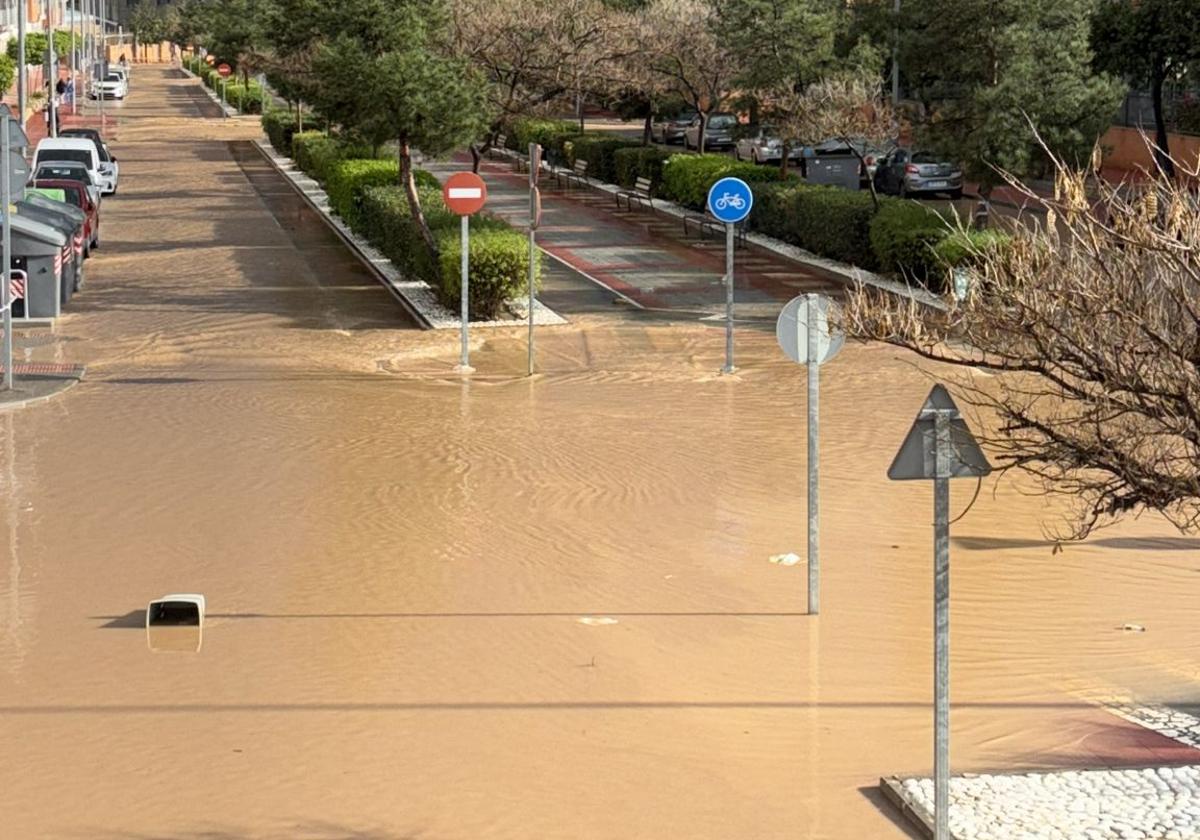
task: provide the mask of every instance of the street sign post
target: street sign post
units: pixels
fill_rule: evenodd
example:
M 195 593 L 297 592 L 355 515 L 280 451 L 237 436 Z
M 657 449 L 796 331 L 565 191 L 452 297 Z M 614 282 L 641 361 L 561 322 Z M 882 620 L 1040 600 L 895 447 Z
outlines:
M 487 190 L 484 180 L 472 172 L 458 172 L 448 178 L 443 188 L 443 198 L 448 209 L 461 217 L 461 273 L 460 294 L 461 342 L 460 363 L 456 369 L 463 374 L 473 372 L 469 362 L 469 217 L 480 211 L 486 202 Z
M 991 467 L 947 390 L 940 384 L 933 387 L 888 471 L 891 480 L 934 480 L 934 649 L 934 823 L 934 840 L 950 840 L 949 819 L 949 480 L 953 478 L 982 477 L 990 473 Z
M 829 298 L 815 293 L 797 296 L 785 306 L 777 321 L 776 338 L 783 352 L 794 362 L 807 366 L 807 457 L 808 464 L 807 505 L 808 614 L 819 615 L 819 367 L 833 358 L 844 345 L 845 335 L 831 326 L 834 304 Z
M 707 200 L 708 211 L 718 220 L 726 225 L 726 359 L 722 372 L 728 374 L 734 372 L 733 355 L 734 256 L 735 226 L 749 215 L 753 205 L 753 194 L 749 186 L 741 179 L 728 177 L 716 182 L 710 189 Z
M 12 390 L 14 382 L 13 368 L 12 305 L 11 275 L 12 253 L 11 243 L 12 169 L 11 157 L 14 153 L 11 142 L 14 135 L 10 127 L 13 121 L 9 113 L 0 113 L 0 122 L 4 123 L 0 131 L 0 156 L 5 161 L 0 170 L 0 228 L 0 259 L 3 263 L 0 285 L 0 304 L 3 308 L 2 326 L 3 330 L 2 352 L 3 376 L 3 390 Z
M 541 168 L 542 148 L 538 143 L 530 143 L 528 148 L 529 164 L 530 210 L 528 284 L 528 346 L 527 375 L 532 377 L 534 370 L 534 327 L 536 250 L 535 231 L 540 226 L 542 214 L 541 197 L 538 182 Z

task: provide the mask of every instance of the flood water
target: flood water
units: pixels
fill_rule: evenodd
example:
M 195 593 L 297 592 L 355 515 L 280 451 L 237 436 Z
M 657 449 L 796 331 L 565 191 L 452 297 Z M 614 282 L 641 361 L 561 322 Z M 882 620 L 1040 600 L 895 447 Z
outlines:
M 771 565 L 768 556 L 805 548 L 804 379 L 765 331 L 738 332 L 740 374 L 719 377 L 724 333 L 710 326 L 590 315 L 539 333 L 539 376 L 525 379 L 522 330 L 476 331 L 472 381 L 453 376 L 458 336 L 414 331 L 399 306 L 344 253 L 232 139 L 255 132 L 199 118 L 184 81 L 141 67 L 120 127 L 121 196 L 105 205 L 105 245 L 53 352 L 90 365 L 87 379 L 55 402 L 0 416 L 0 775 L 5 838 L 902 838 L 910 834 L 872 790 L 882 774 L 928 772 L 931 762 L 931 487 L 887 481 L 885 471 L 932 383 L 909 359 L 881 346 L 849 346 L 823 372 L 822 615 L 805 616 L 805 567 Z M 953 528 L 952 754 L 956 771 L 1106 764 L 1123 723 L 1090 703 L 1095 696 L 1195 702 L 1200 653 L 1194 606 L 1200 593 L 1200 543 L 1147 516 L 1054 555 L 1039 530 L 1056 509 L 1012 479 L 988 480 L 972 510 Z M 140 610 L 172 592 L 203 593 L 208 609 L 200 652 L 151 651 Z M 955 483 L 953 514 L 967 506 L 975 483 Z

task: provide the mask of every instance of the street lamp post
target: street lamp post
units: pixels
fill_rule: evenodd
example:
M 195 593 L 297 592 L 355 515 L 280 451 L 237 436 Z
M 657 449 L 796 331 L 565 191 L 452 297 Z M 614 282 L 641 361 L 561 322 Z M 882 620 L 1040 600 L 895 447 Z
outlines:
M 901 8 L 901 0 L 894 0 L 894 32 L 892 56 L 892 98 L 894 107 L 899 106 L 899 61 L 898 57 L 899 37 L 899 19 Z
M 17 0 L 18 18 L 18 71 L 17 75 L 18 81 L 18 120 L 22 125 L 24 124 L 27 100 L 26 57 L 25 51 L 26 29 L 26 7 L 25 0 Z

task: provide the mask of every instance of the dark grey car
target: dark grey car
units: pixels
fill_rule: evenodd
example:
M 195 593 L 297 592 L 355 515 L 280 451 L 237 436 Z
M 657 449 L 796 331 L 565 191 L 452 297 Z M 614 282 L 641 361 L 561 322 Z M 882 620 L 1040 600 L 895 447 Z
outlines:
M 686 129 L 691 123 L 696 114 L 695 110 L 686 110 L 677 114 L 671 115 L 661 115 L 651 122 L 651 140 L 666 144 L 683 142 Z
M 735 133 L 739 125 L 736 115 L 729 113 L 714 113 L 709 116 L 704 133 L 704 146 L 705 150 L 732 148 L 735 144 Z M 701 116 L 696 115 L 686 130 L 684 138 L 684 146 L 688 149 L 700 149 Z

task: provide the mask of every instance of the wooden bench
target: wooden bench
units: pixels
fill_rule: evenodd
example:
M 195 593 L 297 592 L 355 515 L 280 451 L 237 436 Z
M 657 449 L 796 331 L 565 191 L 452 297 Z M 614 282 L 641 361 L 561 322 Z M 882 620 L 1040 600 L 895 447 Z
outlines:
M 703 238 L 710 232 L 719 235 L 724 235 L 725 229 L 725 224 L 705 214 L 693 213 L 685 213 L 683 220 L 683 226 L 685 237 L 689 232 L 689 225 L 694 226 L 700 233 Z M 746 247 L 746 229 L 745 222 L 734 225 L 735 247 Z
M 506 150 L 507 139 L 506 135 L 502 133 L 496 137 L 488 152 L 489 156 L 494 159 L 503 155 Z
M 590 186 L 590 180 L 587 174 L 588 164 L 587 160 L 580 158 L 575 161 L 573 168 L 569 170 L 559 170 L 556 174 L 556 180 L 560 186 L 564 185 L 569 188 L 573 181 L 582 186 Z
M 625 198 L 628 211 L 632 212 L 634 203 L 647 206 L 653 210 L 653 199 L 651 193 L 652 181 L 648 178 L 638 176 L 633 190 L 620 190 L 615 193 L 615 198 L 618 210 L 620 209 L 621 199 Z

